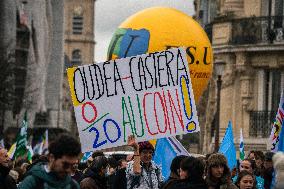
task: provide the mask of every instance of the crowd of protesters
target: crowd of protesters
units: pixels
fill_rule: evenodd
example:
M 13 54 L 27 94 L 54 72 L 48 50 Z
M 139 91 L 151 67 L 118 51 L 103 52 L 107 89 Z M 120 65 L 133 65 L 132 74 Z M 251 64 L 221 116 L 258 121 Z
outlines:
M 284 154 L 279 152 L 275 154 L 271 152 L 264 153 L 260 151 L 251 151 L 247 158 L 241 161 L 236 168 L 231 171 L 229 167 L 225 156 L 219 153 L 208 154 L 206 157 L 178 156 L 173 159 L 170 168 L 170 176 L 165 180 L 162 175 L 162 171 L 160 167 L 153 162 L 154 148 L 151 143 L 146 141 L 137 143 L 133 136 L 129 136 L 128 141 L 128 145 L 134 148 L 134 154 L 118 160 L 113 157 L 106 157 L 102 151 L 94 152 L 89 160 L 85 163 L 80 163 L 78 158 L 81 153 L 81 145 L 76 139 L 68 135 L 62 135 L 49 144 L 47 155 L 35 155 L 31 164 L 25 159 L 10 160 L 6 149 L 0 147 L 0 189 L 80 189 L 182 189 L 280 189 L 284 189 Z

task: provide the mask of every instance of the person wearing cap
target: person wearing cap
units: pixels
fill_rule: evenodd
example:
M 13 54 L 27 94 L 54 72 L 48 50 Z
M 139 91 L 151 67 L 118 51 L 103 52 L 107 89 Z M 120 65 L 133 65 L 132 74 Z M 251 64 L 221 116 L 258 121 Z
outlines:
M 128 163 L 126 170 L 127 185 L 127 189 L 156 189 L 160 188 L 163 182 L 162 171 L 161 173 L 161 168 L 156 165 L 152 160 L 154 152 L 154 148 L 150 142 L 146 141 L 137 143 L 134 136 L 132 135 L 128 137 L 128 145 L 134 148 L 134 156 L 133 154 L 134 159 Z
M 207 161 L 207 172 L 206 181 L 208 188 L 209 189 L 233 189 L 237 189 L 237 187 L 233 184 L 231 180 L 231 176 L 230 169 L 229 169 L 226 157 L 222 154 L 218 153 L 211 154 Z

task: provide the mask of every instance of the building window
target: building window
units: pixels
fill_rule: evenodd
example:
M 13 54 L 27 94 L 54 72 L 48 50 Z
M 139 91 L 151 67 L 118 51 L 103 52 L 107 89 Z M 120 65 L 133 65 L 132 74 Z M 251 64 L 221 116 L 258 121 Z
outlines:
M 78 49 L 74 50 L 72 53 L 72 57 L 71 64 L 74 65 L 81 65 L 82 63 L 81 51 Z
M 272 125 L 276 115 L 280 100 L 281 94 L 284 88 L 284 72 L 277 70 L 259 70 L 258 75 L 258 104 L 257 111 L 250 111 L 250 128 L 249 132 L 251 137 L 269 137 L 271 130 L 271 125 Z
M 279 103 L 282 90 L 284 89 L 284 72 L 279 70 L 259 70 L 258 73 L 258 99 L 257 110 L 260 111 L 276 111 L 278 108 Z
M 73 16 L 73 34 L 78 35 L 82 34 L 83 28 L 83 16 Z
M 283 28 L 283 12 L 284 4 L 284 0 L 273 0 L 272 2 L 272 6 L 274 3 L 274 11 L 272 7 L 272 12 L 274 12 L 275 19 L 274 20 L 274 28 Z
M 265 91 L 265 109 L 268 110 L 277 111 L 278 108 L 281 95 L 281 91 L 283 90 L 284 72 L 282 72 L 278 70 L 267 70 L 265 73 L 265 80 L 266 82 L 264 86 L 265 88 L 264 93 Z

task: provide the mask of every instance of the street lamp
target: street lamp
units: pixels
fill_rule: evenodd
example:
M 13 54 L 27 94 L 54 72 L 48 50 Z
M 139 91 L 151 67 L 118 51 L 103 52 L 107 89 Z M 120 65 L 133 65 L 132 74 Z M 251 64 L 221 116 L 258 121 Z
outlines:
M 215 70 L 217 77 L 217 106 L 215 122 L 215 146 L 214 151 L 217 152 L 219 151 L 219 137 L 220 119 L 220 96 L 222 81 L 222 76 L 225 66 L 226 63 L 222 61 L 217 61 L 214 63 L 215 69 Z

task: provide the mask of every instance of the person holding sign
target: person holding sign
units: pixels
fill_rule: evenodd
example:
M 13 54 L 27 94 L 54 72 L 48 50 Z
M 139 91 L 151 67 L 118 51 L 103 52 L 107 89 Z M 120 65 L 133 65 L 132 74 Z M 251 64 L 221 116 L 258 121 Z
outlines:
M 146 141 L 137 143 L 134 136 L 132 135 L 128 137 L 128 145 L 134 148 L 134 160 L 128 163 L 126 170 L 127 185 L 127 189 L 158 189 L 162 185 L 163 179 L 160 167 L 159 167 L 152 161 L 154 150 L 154 148 L 150 142 Z

